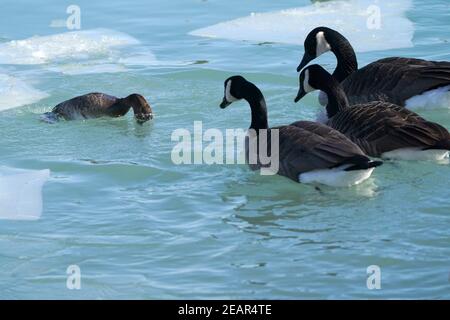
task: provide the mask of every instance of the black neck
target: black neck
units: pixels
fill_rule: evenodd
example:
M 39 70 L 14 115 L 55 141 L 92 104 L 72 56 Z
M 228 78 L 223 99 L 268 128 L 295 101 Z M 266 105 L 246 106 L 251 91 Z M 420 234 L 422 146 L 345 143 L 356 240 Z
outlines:
M 349 106 L 349 103 L 346 95 L 341 85 L 334 77 L 329 74 L 327 74 L 325 81 L 323 81 L 320 88 L 318 88 L 326 93 L 328 97 L 328 103 L 326 107 L 328 119 L 332 117 Z
M 358 67 L 356 55 L 354 49 L 346 38 L 337 32 L 333 32 L 332 36 L 330 36 L 328 40 L 332 49 L 330 50 L 335 54 L 337 61 L 337 66 L 333 74 L 333 75 L 337 81 L 341 82 L 347 78 L 351 74 L 356 71 L 357 71 Z
M 251 83 L 248 83 L 245 89 L 245 94 L 243 98 L 249 103 L 251 110 L 251 124 L 250 128 L 255 129 L 258 133 L 260 129 L 267 129 L 268 127 L 267 112 L 266 103 L 264 98 L 260 90 L 256 86 Z
M 121 99 L 117 99 L 119 100 L 108 108 L 108 112 L 112 117 L 116 117 L 125 115 L 129 111 L 131 107 L 128 105 L 124 103 L 123 103 Z

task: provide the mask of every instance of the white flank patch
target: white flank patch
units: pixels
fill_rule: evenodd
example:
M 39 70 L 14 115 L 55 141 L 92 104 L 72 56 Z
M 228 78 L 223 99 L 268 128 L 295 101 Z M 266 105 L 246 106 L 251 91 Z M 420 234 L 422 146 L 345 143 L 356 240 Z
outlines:
M 405 102 L 406 107 L 411 110 L 424 109 L 434 109 L 445 108 L 450 109 L 450 85 L 447 86 L 428 91 L 420 95 L 412 97 Z
M 192 31 L 191 35 L 206 37 L 261 42 L 270 42 L 303 45 L 306 36 L 314 28 L 322 25 L 327 26 L 340 32 L 346 36 L 357 52 L 409 47 L 413 46 L 412 40 L 414 33 L 413 23 L 406 17 L 405 13 L 411 6 L 411 0 L 386 1 L 360 0 L 352 0 L 348 1 L 340 1 L 318 2 L 307 6 L 266 13 L 253 13 L 249 16 L 228 21 Z M 368 22 L 372 18 L 369 8 L 375 5 L 379 7 L 381 15 L 381 26 L 368 28 Z
M 381 157 L 385 159 L 405 160 L 426 161 L 440 161 L 445 159 L 449 157 L 449 150 L 421 150 L 417 148 L 403 148 L 387 152 L 382 154 Z
M 307 183 L 312 184 L 317 183 L 326 185 L 334 187 L 348 187 L 359 184 L 370 177 L 374 169 L 374 168 L 363 170 L 347 171 L 343 171 L 350 166 L 346 165 L 336 168 L 330 169 L 316 170 L 300 174 L 299 177 L 299 181 L 302 183 Z
M 0 74 L 0 111 L 1 111 L 29 104 L 34 103 L 48 96 L 46 93 L 36 89 L 19 79 L 5 74 Z
M 44 184 L 49 178 L 50 174 L 50 170 L 30 171 L 25 171 L 0 167 L 0 219 L 15 220 L 36 220 L 40 218 L 43 208 L 42 189 Z

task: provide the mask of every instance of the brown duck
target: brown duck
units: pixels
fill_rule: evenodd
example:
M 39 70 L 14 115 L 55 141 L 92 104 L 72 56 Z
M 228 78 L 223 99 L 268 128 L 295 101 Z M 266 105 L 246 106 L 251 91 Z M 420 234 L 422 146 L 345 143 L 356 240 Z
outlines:
M 60 119 L 71 120 L 105 117 L 120 117 L 126 115 L 130 109 L 133 109 L 135 120 L 141 124 L 153 118 L 153 115 L 151 107 L 143 96 L 139 94 L 132 94 L 124 98 L 119 98 L 102 93 L 89 93 L 63 102 L 55 106 L 51 112 L 44 114 L 44 118 L 50 122 L 56 121 Z

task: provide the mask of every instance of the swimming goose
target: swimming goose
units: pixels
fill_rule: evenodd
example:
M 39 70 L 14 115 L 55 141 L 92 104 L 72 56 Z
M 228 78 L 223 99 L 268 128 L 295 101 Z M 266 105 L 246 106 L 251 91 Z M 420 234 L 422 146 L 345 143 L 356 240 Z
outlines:
M 243 99 L 249 103 L 251 110 L 251 122 L 250 129 L 256 130 L 256 137 L 259 137 L 261 130 L 267 130 L 267 135 L 263 136 L 267 139 L 267 154 L 274 155 L 276 148 L 271 147 L 271 135 L 274 134 L 274 130 L 278 130 L 279 140 L 278 149 L 279 169 L 277 173 L 300 183 L 319 183 L 332 186 L 349 186 L 358 184 L 370 177 L 375 167 L 381 165 L 381 161 L 371 161 L 360 148 L 339 132 L 327 126 L 318 123 L 306 121 L 300 121 L 287 125 L 272 128 L 268 127 L 267 111 L 265 100 L 260 90 L 253 84 L 241 76 L 234 76 L 227 79 L 224 84 L 224 97 L 220 107 L 225 108 L 235 101 Z M 249 163 L 251 169 L 256 170 L 264 167 L 261 163 L 259 157 L 253 157 L 258 159 L 254 164 Z M 246 159 L 252 159 L 248 141 L 252 138 L 247 135 L 248 139 L 246 145 Z
M 68 120 L 95 118 L 106 116 L 111 117 L 118 117 L 123 116 L 132 108 L 134 112 L 134 116 L 137 122 L 141 124 L 153 118 L 152 109 L 143 96 L 138 94 L 132 94 L 124 98 L 119 98 L 102 93 L 89 93 L 63 102 L 54 107 L 52 111 L 44 114 L 44 120 L 52 121 L 56 121 L 61 118 Z
M 306 94 L 315 90 L 321 90 L 328 95 L 328 103 L 326 108 L 328 120 L 326 124 L 344 134 L 359 146 L 369 156 L 392 159 L 415 160 L 441 160 L 448 157 L 450 148 L 450 134 L 445 128 L 436 123 L 428 121 L 406 108 L 388 102 L 376 101 L 356 105 L 349 107 L 349 103 L 341 84 L 330 74 L 319 65 L 312 65 L 302 70 L 299 78 L 300 86 L 295 102 L 299 101 Z
M 337 59 L 337 66 L 332 75 L 342 84 L 350 103 L 355 104 L 373 101 L 386 101 L 412 109 L 431 107 L 441 107 L 450 108 L 450 62 L 437 62 L 411 58 L 391 57 L 375 61 L 358 70 L 358 65 L 355 52 L 347 39 L 337 31 L 326 27 L 317 27 L 309 33 L 304 42 L 305 53 L 297 69 L 298 73 L 312 60 L 329 51 L 333 52 Z M 326 97 L 321 92 L 320 99 L 321 104 L 326 105 Z

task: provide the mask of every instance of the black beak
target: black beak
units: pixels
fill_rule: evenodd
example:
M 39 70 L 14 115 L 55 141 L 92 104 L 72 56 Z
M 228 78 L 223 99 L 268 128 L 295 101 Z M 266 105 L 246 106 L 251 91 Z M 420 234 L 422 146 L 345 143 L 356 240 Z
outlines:
M 313 57 L 309 55 L 310 54 L 305 53 L 300 64 L 297 68 L 297 72 L 299 72 L 311 61 L 316 57 Z
M 224 97 L 220 105 L 220 108 L 224 109 L 225 108 L 231 104 L 231 102 L 228 102 L 225 97 Z
M 300 88 L 296 97 L 294 101 L 296 103 L 302 99 L 307 93 L 305 92 L 303 88 Z

